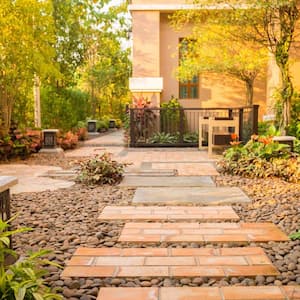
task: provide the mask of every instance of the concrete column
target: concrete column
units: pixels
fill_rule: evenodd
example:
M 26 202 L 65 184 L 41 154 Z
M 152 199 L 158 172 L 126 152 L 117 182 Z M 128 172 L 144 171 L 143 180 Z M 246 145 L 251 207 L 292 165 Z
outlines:
M 138 97 L 142 96 L 150 101 L 152 106 L 160 106 L 160 95 L 163 88 L 163 81 L 160 75 L 160 11 L 132 11 L 133 27 L 132 26 L 133 49 L 132 53 L 133 63 L 133 76 L 130 80 L 130 89 L 135 96 Z

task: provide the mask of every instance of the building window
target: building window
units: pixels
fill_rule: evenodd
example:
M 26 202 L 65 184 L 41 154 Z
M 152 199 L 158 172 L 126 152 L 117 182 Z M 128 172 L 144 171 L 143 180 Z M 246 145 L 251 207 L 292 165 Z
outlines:
M 196 99 L 198 98 L 199 80 L 198 76 L 194 76 L 192 80 L 181 82 L 179 82 L 179 98 L 182 99 Z
M 182 99 L 198 99 L 199 93 L 199 76 L 195 76 L 191 79 L 193 80 L 188 80 L 179 82 L 179 98 Z M 179 53 L 179 65 L 181 60 L 181 58 L 182 60 L 185 54 L 188 50 L 188 41 L 184 39 L 180 39 L 179 42 L 180 42 Z

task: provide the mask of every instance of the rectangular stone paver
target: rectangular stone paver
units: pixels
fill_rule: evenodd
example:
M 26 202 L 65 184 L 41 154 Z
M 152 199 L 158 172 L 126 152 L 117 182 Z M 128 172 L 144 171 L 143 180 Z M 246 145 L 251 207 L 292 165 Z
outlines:
M 167 287 L 157 288 L 159 287 L 141 288 L 101 288 L 97 300 L 190 300 L 194 299 L 218 300 L 300 300 L 300 286 L 281 286 L 283 287 L 269 286 L 245 287 L 232 286 L 230 287 Z
M 183 248 L 179 249 L 165 248 L 130 248 L 126 249 L 116 248 L 79 248 L 74 254 L 68 263 L 62 274 L 62 277 L 138 277 L 142 276 L 157 277 L 196 277 L 200 276 L 218 278 L 222 277 L 241 276 L 255 276 L 260 275 L 271 276 L 278 275 L 278 272 L 261 248 L 257 247 L 249 247 L 247 248 L 229 248 L 223 251 L 223 249 L 203 248 Z
M 169 220 L 239 220 L 238 216 L 230 206 L 216 206 L 212 207 L 210 206 L 202 207 L 180 206 L 167 206 L 163 207 L 155 206 L 106 206 L 101 213 L 99 217 L 100 220 Z
M 119 238 L 119 242 L 140 242 L 144 243 L 163 242 L 197 242 L 201 243 L 216 242 L 214 243 L 241 242 L 247 243 L 254 242 L 283 241 L 289 241 L 288 237 L 272 223 L 126 223 Z
M 152 177 L 130 176 L 125 176 L 119 186 L 132 187 L 214 187 L 215 185 L 213 181 L 210 176 L 179 176 L 167 177 L 169 176 L 163 177 L 164 176 L 156 177 Z
M 189 162 L 191 163 L 185 162 L 162 162 L 160 163 L 152 163 L 152 168 L 155 169 L 173 169 L 178 170 L 178 175 L 183 176 L 215 176 L 219 175 L 212 163 L 194 162 Z
M 139 187 L 136 191 L 133 198 L 132 202 L 136 204 L 141 203 L 154 204 L 152 203 L 175 204 L 180 204 L 191 203 L 207 205 L 226 205 L 234 203 L 246 203 L 251 202 L 247 195 L 238 187 L 163 187 L 165 188 L 155 187 L 150 188 L 148 187 Z

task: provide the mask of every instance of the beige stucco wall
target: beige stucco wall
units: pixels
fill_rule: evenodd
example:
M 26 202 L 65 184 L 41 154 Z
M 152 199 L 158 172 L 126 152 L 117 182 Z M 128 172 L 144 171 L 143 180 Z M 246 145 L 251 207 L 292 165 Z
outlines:
M 160 13 L 157 11 L 133 11 L 132 14 L 132 18 L 133 50 L 133 77 L 159 77 L 160 73 L 160 55 L 159 51 L 160 47 Z
M 246 98 L 246 90 L 244 86 L 244 83 L 233 78 L 215 74 L 217 75 L 200 76 L 199 85 L 199 99 L 192 99 L 180 100 L 183 106 L 188 108 L 195 107 L 229 107 L 245 106 Z M 168 16 L 167 14 L 161 14 L 160 42 L 161 70 L 161 75 L 164 79 L 164 88 L 161 97 L 162 101 L 167 101 L 173 96 L 178 97 L 179 93 L 179 85 L 175 76 L 176 68 L 178 65 L 178 45 L 179 39 L 185 37 L 190 33 L 191 28 L 186 27 L 182 32 L 175 32 L 170 26 Z M 258 104 L 261 105 L 261 114 L 265 113 L 266 85 L 266 78 L 264 77 L 256 81 L 254 95 L 254 104 Z

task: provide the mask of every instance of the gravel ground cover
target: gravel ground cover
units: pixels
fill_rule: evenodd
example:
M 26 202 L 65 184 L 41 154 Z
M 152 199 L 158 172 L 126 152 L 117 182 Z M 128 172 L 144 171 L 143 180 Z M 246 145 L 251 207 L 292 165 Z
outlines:
M 134 189 L 122 188 L 117 186 L 89 187 L 77 184 L 71 188 L 39 193 L 23 193 L 12 196 L 12 213 L 20 213 L 14 224 L 16 226 L 29 226 L 34 230 L 14 237 L 13 246 L 21 255 L 30 250 L 37 250 L 43 248 L 54 250 L 47 258 L 64 266 L 65 262 L 70 258 L 76 249 L 81 246 L 92 247 L 144 247 L 140 245 L 123 245 L 117 242 L 118 237 L 124 222 L 99 222 L 96 217 L 105 205 L 129 205 L 134 193 Z M 281 274 L 276 277 L 270 277 L 258 276 L 254 279 L 239 277 L 228 278 L 220 280 L 205 278 L 190 278 L 176 279 L 139 277 L 141 278 L 88 279 L 78 278 L 61 280 L 60 276 L 61 270 L 55 267 L 48 267 L 49 275 L 46 279 L 50 286 L 57 288 L 65 299 L 76 300 L 96 299 L 99 287 L 118 286 L 132 287 L 137 286 L 209 286 L 232 285 L 287 285 L 300 284 L 300 240 L 282 243 L 250 244 L 254 246 L 262 246 Z M 273 179 L 257 180 L 226 176 L 218 176 L 213 178 L 219 186 L 240 186 L 249 196 L 253 200 L 251 204 L 241 204 L 233 206 L 244 222 L 272 221 L 288 234 L 294 232 L 300 228 L 300 186 Z M 175 243 L 167 246 L 172 247 L 199 247 L 202 245 L 195 243 Z M 234 246 L 232 245 L 210 245 L 204 247 Z M 166 247 L 163 243 L 155 246 Z M 58 160 L 54 165 L 60 165 Z M 150 247 L 154 245 L 143 245 Z

